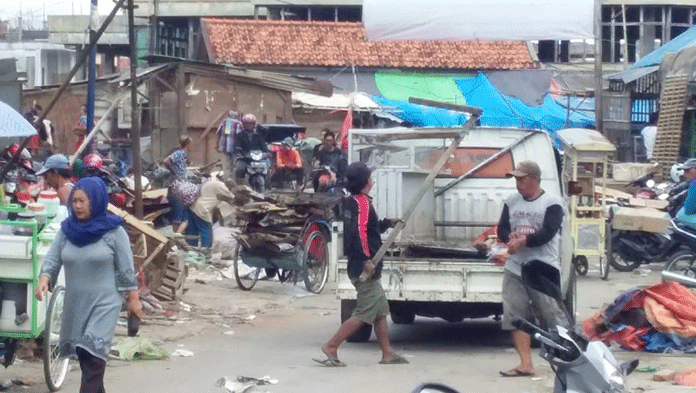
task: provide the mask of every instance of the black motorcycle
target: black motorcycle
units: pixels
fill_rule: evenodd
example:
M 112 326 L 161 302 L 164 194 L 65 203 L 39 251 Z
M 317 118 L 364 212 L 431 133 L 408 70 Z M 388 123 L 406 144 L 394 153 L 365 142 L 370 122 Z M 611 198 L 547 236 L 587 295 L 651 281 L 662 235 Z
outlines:
M 668 228 L 667 233 L 659 233 L 643 231 L 625 230 L 615 230 L 611 224 L 613 220 L 613 211 L 611 209 L 609 219 L 609 228 L 612 228 L 607 240 L 607 258 L 610 265 L 619 272 L 631 272 L 642 264 L 661 262 L 668 260 L 677 253 L 689 249 L 680 239 L 673 236 L 673 227 Z M 673 219 L 684 202 L 688 185 L 680 184 L 670 190 L 668 201 L 667 212 Z

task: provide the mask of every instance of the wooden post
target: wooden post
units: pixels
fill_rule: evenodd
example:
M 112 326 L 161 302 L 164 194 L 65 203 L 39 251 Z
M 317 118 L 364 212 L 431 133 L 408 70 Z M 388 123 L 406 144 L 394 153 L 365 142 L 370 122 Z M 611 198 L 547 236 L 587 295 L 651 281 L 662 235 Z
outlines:
M 594 69 L 595 73 L 594 78 L 595 90 L 594 94 L 595 100 L 595 113 L 596 129 L 598 131 L 606 136 L 603 127 L 603 94 L 602 71 L 602 59 L 603 55 L 602 40 L 602 0 L 595 0 L 594 21 Z

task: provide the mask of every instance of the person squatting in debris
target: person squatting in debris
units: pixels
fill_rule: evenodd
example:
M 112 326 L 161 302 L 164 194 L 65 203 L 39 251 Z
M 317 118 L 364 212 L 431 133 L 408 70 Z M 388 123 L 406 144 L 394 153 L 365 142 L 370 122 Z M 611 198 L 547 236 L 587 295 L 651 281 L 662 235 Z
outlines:
M 142 306 L 139 299 L 130 240 L 124 227 L 124 219 L 106 212 L 109 199 L 105 183 L 99 177 L 87 177 L 78 182 L 71 193 L 69 201 L 69 217 L 61 223 L 61 227 L 41 267 L 39 284 L 35 292 L 36 299 L 43 300 L 50 286 L 55 285 L 61 267 L 65 268 L 66 289 L 60 334 L 60 356 L 79 359 L 82 375 L 79 393 L 104 393 L 104 375 L 116 324 L 124 301 L 127 300 L 127 309 L 130 316 L 142 319 Z
M 188 162 L 188 153 L 191 142 L 190 136 L 186 135 L 182 135 L 179 139 L 179 148 L 175 149 L 169 156 L 164 159 L 162 163 L 171 173 L 170 184 L 172 184 L 176 181 L 185 181 Z M 167 196 L 171 210 L 171 219 L 173 224 L 173 228 L 176 232 L 179 227 L 186 219 L 186 205 L 176 197 L 176 193 L 170 185 Z
M 71 181 L 72 175 L 68 158 L 64 155 L 60 154 L 56 154 L 49 157 L 46 161 L 44 165 L 36 174 L 44 177 L 45 182 L 52 188 L 56 190 L 61 205 L 66 206 L 71 192 L 75 184 Z
M 212 214 L 214 209 L 224 202 L 226 202 L 233 206 L 235 198 L 226 184 L 213 178 L 202 184 L 200 191 L 200 196 L 189 207 L 187 212 L 188 222 L 186 233 L 189 236 L 199 236 L 201 247 L 210 248 L 213 244 L 213 219 Z M 195 246 L 197 241 L 191 237 L 188 244 Z M 234 183 L 230 181 L 229 186 L 234 188 Z
M 313 360 L 330 367 L 345 366 L 338 358 L 337 350 L 342 343 L 366 324 L 372 324 L 382 353 L 380 364 L 407 364 L 408 360 L 395 352 L 391 345 L 388 334 L 387 316 L 390 314 L 388 302 L 381 284 L 382 261 L 372 261 L 371 259 L 382 245 L 380 234 L 398 223 L 400 219 L 379 219 L 368 195 L 373 185 L 370 169 L 361 161 L 348 165 L 347 172 L 348 189 L 353 195 L 345 200 L 344 217 L 344 252 L 348 261 L 348 275 L 357 292 L 357 304 L 350 318 L 343 323 L 335 334 L 321 349 L 327 358 Z
M 540 187 L 541 171 L 538 165 L 532 161 L 523 161 L 518 164 L 514 171 L 509 172 L 507 177 L 515 177 L 518 192 L 507 198 L 499 221 L 497 234 L 500 240 L 508 244 L 509 257 L 505 264 L 502 290 L 503 300 L 503 312 L 502 329 L 511 330 L 514 347 L 520 359 L 520 364 L 514 368 L 500 373 L 503 377 L 534 376 L 534 370 L 531 357 L 531 339 L 528 334 L 513 327 L 512 322 L 521 318 L 532 321 L 536 315 L 543 329 L 554 329 L 556 325 L 569 326 L 566 316 L 553 299 L 524 286 L 521 277 L 521 268 L 524 263 L 534 260 L 540 260 L 560 270 L 559 254 L 560 242 L 560 230 L 564 214 L 563 201 L 559 196 L 546 192 Z

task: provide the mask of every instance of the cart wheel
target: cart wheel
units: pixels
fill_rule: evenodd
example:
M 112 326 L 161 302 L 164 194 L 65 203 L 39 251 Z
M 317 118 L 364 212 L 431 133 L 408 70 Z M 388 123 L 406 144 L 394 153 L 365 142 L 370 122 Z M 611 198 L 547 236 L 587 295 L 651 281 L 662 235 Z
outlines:
M 234 256 L 234 271 L 235 279 L 237 283 L 239 288 L 243 290 L 248 291 L 252 289 L 258 280 L 260 274 L 261 268 L 250 267 L 242 262 L 240 255 L 241 246 L 242 245 L 238 244 L 235 249 Z M 243 265 L 251 270 L 247 273 L 244 272 L 240 273 L 240 266 Z
M 600 256 L 599 259 L 599 264 L 600 276 L 602 280 L 608 280 L 609 266 L 609 264 L 607 258 Z
M 584 276 L 586 275 L 588 271 L 589 265 L 588 261 L 586 257 L 582 255 L 581 255 L 573 257 L 573 263 L 576 271 L 580 276 Z
M 304 270 L 304 279 L 307 290 L 313 293 L 320 293 L 327 282 L 328 276 L 328 258 L 329 252 L 326 238 L 324 234 L 321 230 L 316 230 L 311 232 L 304 244 L 304 258 L 303 262 Z
M 48 387 L 51 392 L 59 391 L 65 379 L 68 370 L 69 358 L 60 358 L 59 338 L 64 301 L 65 292 L 65 288 L 61 286 L 57 286 L 52 293 L 48 307 L 47 312 L 43 337 L 43 359 L 45 379 Z

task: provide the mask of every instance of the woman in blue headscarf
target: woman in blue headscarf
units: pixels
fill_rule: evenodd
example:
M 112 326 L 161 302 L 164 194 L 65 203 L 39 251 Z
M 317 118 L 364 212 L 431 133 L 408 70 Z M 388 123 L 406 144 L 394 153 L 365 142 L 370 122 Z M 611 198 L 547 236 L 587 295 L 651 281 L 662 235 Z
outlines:
M 105 368 L 116 324 L 125 296 L 127 296 L 128 313 L 140 319 L 142 315 L 142 306 L 139 299 L 130 242 L 120 217 L 107 213 L 108 195 L 104 182 L 99 177 L 88 177 L 80 180 L 71 192 L 68 204 L 70 216 L 62 222 L 61 228 L 44 260 L 40 273 L 40 281 L 35 294 L 40 301 L 45 296 L 50 285 L 56 282 L 61 267 L 65 268 L 66 289 L 60 336 L 60 346 L 61 356 L 79 359 L 82 372 L 80 393 L 104 393 L 103 381 Z

